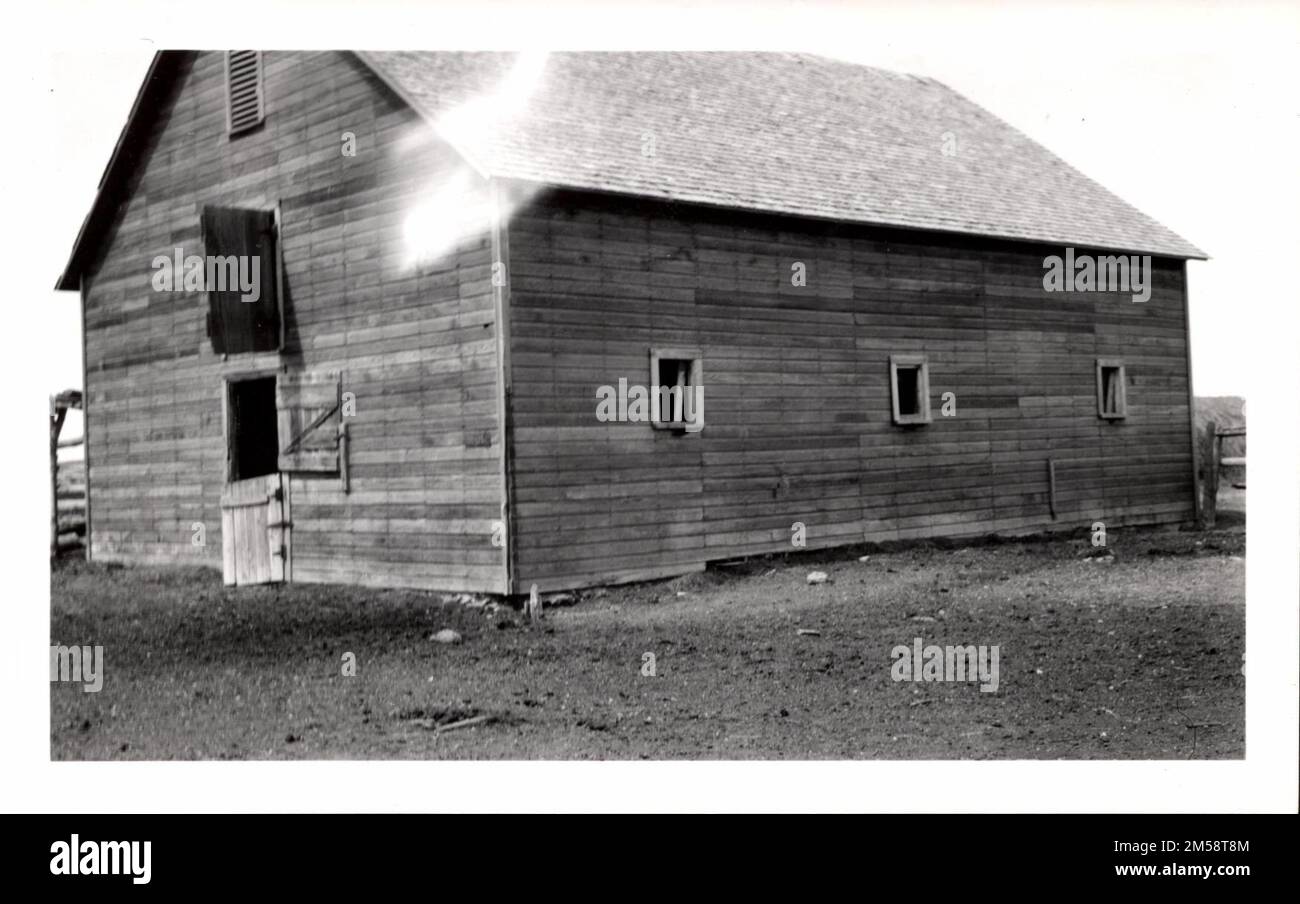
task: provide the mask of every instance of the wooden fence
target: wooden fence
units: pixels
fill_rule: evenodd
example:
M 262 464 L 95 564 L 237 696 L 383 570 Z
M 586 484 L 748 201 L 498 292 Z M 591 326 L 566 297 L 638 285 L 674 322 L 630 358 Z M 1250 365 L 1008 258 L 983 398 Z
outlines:
M 85 555 L 87 521 L 86 512 L 86 495 L 87 489 L 85 461 L 59 462 L 59 450 L 81 446 L 83 438 L 60 438 L 68 410 L 82 408 L 82 394 L 76 390 L 68 390 L 51 397 L 50 412 L 50 456 L 52 501 L 50 533 L 50 552 L 52 559 L 64 555 Z
M 1244 474 L 1246 456 L 1223 456 L 1223 445 L 1226 438 L 1246 436 L 1246 426 L 1219 427 L 1211 420 L 1206 425 L 1202 434 L 1200 451 L 1202 500 L 1201 507 L 1201 521 L 1203 528 L 1215 527 L 1221 472 L 1223 468 L 1241 468 Z M 1244 475 L 1241 482 L 1234 486 L 1245 487 Z

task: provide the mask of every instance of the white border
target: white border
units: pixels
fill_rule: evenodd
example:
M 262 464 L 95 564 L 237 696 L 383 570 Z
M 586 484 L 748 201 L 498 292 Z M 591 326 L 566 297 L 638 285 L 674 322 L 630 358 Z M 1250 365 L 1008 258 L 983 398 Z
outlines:
M 42 426 L 50 388 L 25 378 L 47 338 L 32 332 L 23 306 L 44 298 L 58 273 L 22 274 L 32 242 L 70 247 L 75 233 L 42 219 L 41 186 L 49 153 L 37 128 L 53 99 L 42 93 L 37 77 L 55 40 L 60 48 L 211 47 L 248 45 L 252 22 L 259 47 L 403 47 L 418 41 L 424 48 L 548 48 L 795 49 L 832 52 L 874 29 L 918 48 L 916 71 L 924 72 L 926 53 L 987 55 L 1033 47 L 1034 66 L 1067 41 L 1095 52 L 1096 64 L 1169 52 L 1201 53 L 1211 68 L 1272 53 L 1289 60 L 1296 37 L 1295 10 L 1287 5 L 1083 4 L 1076 6 L 966 3 L 891 7 L 877 3 L 722 3 L 703 10 L 694 4 L 552 4 L 344 2 L 301 4 L 263 1 L 213 4 L 55 2 L 36 8 L 10 32 L 5 81 L 31 103 L 5 143 L 9 181 L 4 246 L 10 273 L 19 272 L 21 292 L 10 286 L 3 364 L 11 409 L 3 452 L 9 494 L 2 523 L 6 592 L 0 606 L 0 692 L 6 729 L 0 749 L 0 811 L 94 811 L 331 812 L 400 811 L 1269 811 L 1294 812 L 1297 798 L 1297 648 L 1300 560 L 1297 303 L 1289 256 L 1269 258 L 1267 248 L 1300 248 L 1297 235 L 1261 236 L 1261 265 L 1277 268 L 1277 293 L 1269 299 L 1236 299 L 1254 342 L 1249 354 L 1261 365 L 1250 374 L 1250 474 L 1247 759 L 1239 762 L 481 763 L 50 763 L 48 728 L 48 574 L 46 568 L 46 440 Z M 1298 209 L 1294 166 L 1290 166 L 1273 197 L 1244 197 L 1232 215 L 1249 231 L 1253 212 L 1275 203 Z M 1193 190 L 1205 180 L 1231 179 L 1232 172 L 1191 172 L 1170 143 L 1169 174 Z M 1189 267 L 1193 300 L 1200 266 Z M 1295 120 L 1294 108 L 1276 114 Z

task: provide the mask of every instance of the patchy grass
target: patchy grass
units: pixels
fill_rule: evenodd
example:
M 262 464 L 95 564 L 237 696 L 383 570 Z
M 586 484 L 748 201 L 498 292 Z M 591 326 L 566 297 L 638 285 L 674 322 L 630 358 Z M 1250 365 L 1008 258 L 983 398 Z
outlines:
M 1213 534 L 1136 529 L 1111 532 L 1112 561 L 1091 559 L 1087 538 L 1018 541 L 954 548 L 926 546 L 872 554 L 864 563 L 850 550 L 756 560 L 675 580 L 586 592 L 533 627 L 510 607 L 472 607 L 438 594 L 318 585 L 226 589 L 212 570 L 65 565 L 52 576 L 52 643 L 104 645 L 107 673 L 101 693 L 83 693 L 78 685 L 51 683 L 51 751 L 53 759 L 472 758 L 1236 758 L 1244 753 L 1244 533 L 1231 522 Z M 982 694 L 975 684 L 893 682 L 891 649 L 917 638 L 936 644 L 1000 646 L 1000 690 Z M 440 644 L 428 638 L 443 627 L 460 632 L 461 643 Z M 805 577 L 813 568 L 829 572 L 830 583 L 810 587 Z M 356 677 L 340 674 L 345 652 L 356 654 Z M 657 676 L 642 675 L 646 653 L 654 655 Z

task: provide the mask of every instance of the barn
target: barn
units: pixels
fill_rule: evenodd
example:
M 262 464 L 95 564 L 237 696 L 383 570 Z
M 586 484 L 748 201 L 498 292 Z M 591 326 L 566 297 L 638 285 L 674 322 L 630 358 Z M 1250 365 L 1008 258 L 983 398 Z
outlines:
M 159 52 L 137 96 L 57 288 L 81 293 L 90 559 L 221 566 L 227 583 L 332 582 L 497 593 L 555 590 L 684 574 L 738 556 L 875 541 L 1185 522 L 1196 514 L 1186 264 L 1204 253 L 964 97 L 936 81 L 808 55 L 762 53 Z

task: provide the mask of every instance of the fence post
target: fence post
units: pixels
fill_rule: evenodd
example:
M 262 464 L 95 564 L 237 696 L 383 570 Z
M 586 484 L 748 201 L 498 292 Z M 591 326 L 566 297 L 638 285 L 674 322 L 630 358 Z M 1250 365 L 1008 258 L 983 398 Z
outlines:
M 1202 528 L 1207 529 L 1215 527 L 1217 498 L 1219 479 L 1219 442 L 1216 423 L 1212 421 L 1206 424 L 1201 445 L 1202 473 Z
M 58 554 L 59 515 L 58 498 L 58 441 L 66 415 L 66 408 L 59 403 L 55 396 L 50 396 L 50 432 L 49 437 L 51 505 L 51 520 L 50 553 L 52 559 L 57 558 Z

